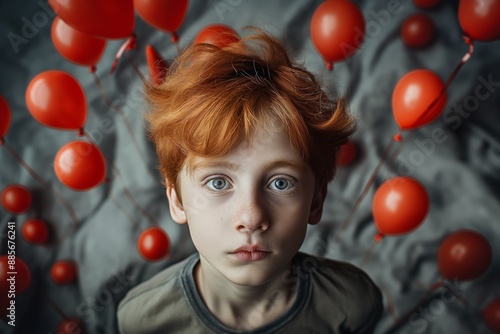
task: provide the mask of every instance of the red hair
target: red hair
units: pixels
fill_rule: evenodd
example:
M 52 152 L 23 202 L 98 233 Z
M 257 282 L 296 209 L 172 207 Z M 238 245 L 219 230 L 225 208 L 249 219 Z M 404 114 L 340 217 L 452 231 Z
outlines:
M 249 141 L 262 121 L 278 121 L 284 126 L 292 144 L 312 170 L 319 185 L 325 185 L 334 178 L 336 167 L 336 161 L 340 145 L 346 142 L 355 129 L 355 123 L 348 113 L 345 99 L 329 99 L 313 75 L 301 66 L 292 63 L 283 44 L 276 38 L 260 30 L 259 33 L 245 38 L 222 49 L 208 44 L 195 44 L 185 49 L 173 65 L 164 83 L 159 86 L 147 83 L 145 91 L 149 109 L 145 117 L 150 123 L 149 134 L 156 147 L 160 163 L 160 172 L 169 185 L 174 185 L 179 195 L 178 174 L 185 164 L 190 169 L 190 158 L 194 156 L 219 157 L 229 152 L 242 134 Z

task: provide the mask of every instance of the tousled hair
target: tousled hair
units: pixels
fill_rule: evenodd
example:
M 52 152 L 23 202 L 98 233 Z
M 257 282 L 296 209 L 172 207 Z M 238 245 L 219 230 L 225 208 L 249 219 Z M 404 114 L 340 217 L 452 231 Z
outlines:
M 146 82 L 145 91 L 148 107 L 145 117 L 149 123 L 149 134 L 156 147 L 161 175 L 167 181 L 167 185 L 173 185 L 179 195 L 178 175 L 185 163 L 189 170 L 191 158 L 196 156 L 211 157 L 222 157 L 233 148 L 241 135 L 249 142 L 262 121 L 278 121 L 286 130 L 292 145 L 311 168 L 316 178 L 317 185 L 326 185 L 335 176 L 337 155 L 340 147 L 355 130 L 355 122 L 348 112 L 346 101 L 342 98 L 330 99 L 312 74 L 299 65 L 292 63 L 282 42 L 264 31 L 257 29 L 257 33 L 223 48 L 208 44 L 197 44 L 189 46 L 177 58 L 161 86 Z

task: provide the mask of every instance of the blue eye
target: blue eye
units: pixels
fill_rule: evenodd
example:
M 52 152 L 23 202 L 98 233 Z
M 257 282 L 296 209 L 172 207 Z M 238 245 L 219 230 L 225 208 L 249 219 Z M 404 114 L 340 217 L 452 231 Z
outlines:
M 206 184 L 206 185 L 209 189 L 217 191 L 221 190 L 225 190 L 228 185 L 228 181 L 226 179 L 222 178 L 218 177 L 220 178 L 214 178 L 209 180 Z
M 289 190 L 294 187 L 294 183 L 293 183 L 289 180 L 282 178 L 278 178 L 274 180 L 273 180 L 270 185 L 269 187 L 274 190 L 285 191 L 285 190 Z

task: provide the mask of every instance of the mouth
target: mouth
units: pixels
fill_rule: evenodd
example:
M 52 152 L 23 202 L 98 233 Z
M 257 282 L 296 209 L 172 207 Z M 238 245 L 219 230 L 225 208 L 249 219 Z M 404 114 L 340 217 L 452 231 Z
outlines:
M 261 245 L 245 245 L 234 250 L 228 253 L 232 256 L 241 261 L 245 262 L 249 262 L 258 261 L 263 259 L 272 253 L 267 248 Z

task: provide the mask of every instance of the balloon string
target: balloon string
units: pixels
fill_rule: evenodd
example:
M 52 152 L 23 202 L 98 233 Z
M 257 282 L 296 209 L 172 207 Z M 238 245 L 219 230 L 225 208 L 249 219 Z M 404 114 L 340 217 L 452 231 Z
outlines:
M 55 312 L 64 319 L 67 319 L 68 317 L 55 302 L 52 301 L 44 292 L 40 291 L 42 298 L 46 303 L 50 305 Z
M 117 53 L 111 67 L 110 74 L 113 74 L 118 64 L 119 60 L 125 51 L 135 49 L 137 46 L 137 40 L 135 34 L 132 34 L 125 42 L 120 48 Z
M 151 215 L 143 208 L 137 202 L 130 192 L 123 178 L 119 169 L 103 154 L 104 158 L 111 167 L 114 173 L 119 180 L 123 191 L 127 197 L 145 218 L 149 220 L 152 225 L 158 225 L 158 224 L 152 215 Z M 89 134 L 85 130 L 84 135 L 90 142 L 96 146 L 98 146 Z
M 131 60 L 129 60 L 129 62 L 132 66 L 140 78 L 143 83 L 146 82 L 146 79 L 135 62 Z
M 367 251 L 364 257 L 360 263 L 359 266 L 362 267 L 368 263 L 368 262 L 372 257 L 374 253 L 375 249 L 375 248 L 377 244 L 376 242 L 372 241 L 370 248 Z
M 445 281 L 444 280 L 443 286 L 457 298 L 464 306 L 469 307 L 470 305 L 470 303 L 459 293 L 451 286 L 450 286 L 449 282 Z
M 171 42 L 175 45 L 178 55 L 180 55 L 181 51 L 179 44 L 179 36 L 176 31 L 172 32 L 171 33 Z
M 386 297 L 387 301 L 387 307 L 389 314 L 393 320 L 393 321 L 397 321 L 397 315 L 396 313 L 394 300 L 391 294 L 384 284 L 383 284 L 379 282 L 377 283 L 383 294 Z
M 15 159 L 31 176 L 34 179 L 39 183 L 46 189 L 52 192 L 57 200 L 66 208 L 75 225 L 79 225 L 80 222 L 76 215 L 74 210 L 65 198 L 55 189 L 38 175 L 21 157 L 4 139 L 3 141 L 3 145 Z
M 420 309 L 420 307 L 424 306 L 426 304 L 431 302 L 434 298 L 433 293 L 434 295 L 434 291 L 430 290 L 422 297 L 415 307 L 410 310 L 398 319 L 396 320 L 394 325 L 388 329 L 385 333 L 389 334 L 390 333 L 394 333 L 407 322 L 409 321 L 411 316 Z
M 376 177 L 383 164 L 392 148 L 394 144 L 394 140 L 391 140 L 385 149 L 376 167 L 372 173 L 363 190 L 359 197 L 357 199 L 354 205 L 347 216 L 341 224 L 339 230 L 340 231 L 344 230 L 347 226 L 364 198 L 368 193 L 370 188 L 375 180 Z M 334 241 L 339 242 L 339 233 L 337 233 Z
M 112 200 L 116 207 L 117 207 L 121 210 L 122 210 L 132 223 L 134 231 L 135 229 L 136 231 L 139 227 L 139 225 L 136 219 L 130 215 L 130 214 L 120 202 L 114 198 L 112 198 Z
M 466 35 L 462 35 L 465 42 L 469 47 L 469 51 L 465 54 L 452 72 L 438 95 L 419 117 L 415 120 L 414 124 L 418 124 L 430 111 L 434 106 L 441 98 L 444 94 L 463 66 L 471 57 L 473 53 L 474 49 L 473 40 Z
M 404 137 L 400 137 L 398 141 L 399 145 L 395 151 L 394 149 L 394 151 L 388 159 L 388 165 L 394 165 L 396 159 L 402 151 L 405 145 L 407 144 L 413 133 L 411 132 L 410 132 Z
M 106 105 L 119 115 L 124 123 L 129 136 L 134 146 L 145 164 L 147 171 L 154 180 L 158 177 L 154 175 L 148 167 L 146 163 L 147 159 L 145 154 L 143 150 L 141 149 L 135 136 L 132 128 L 128 118 L 121 108 L 112 103 L 107 94 L 101 81 L 98 76 L 94 73 L 92 73 L 95 82 L 97 86 Z
M 430 290 L 433 291 L 434 291 L 440 288 L 444 285 L 444 279 L 440 279 L 440 280 L 432 284 L 431 283 Z

